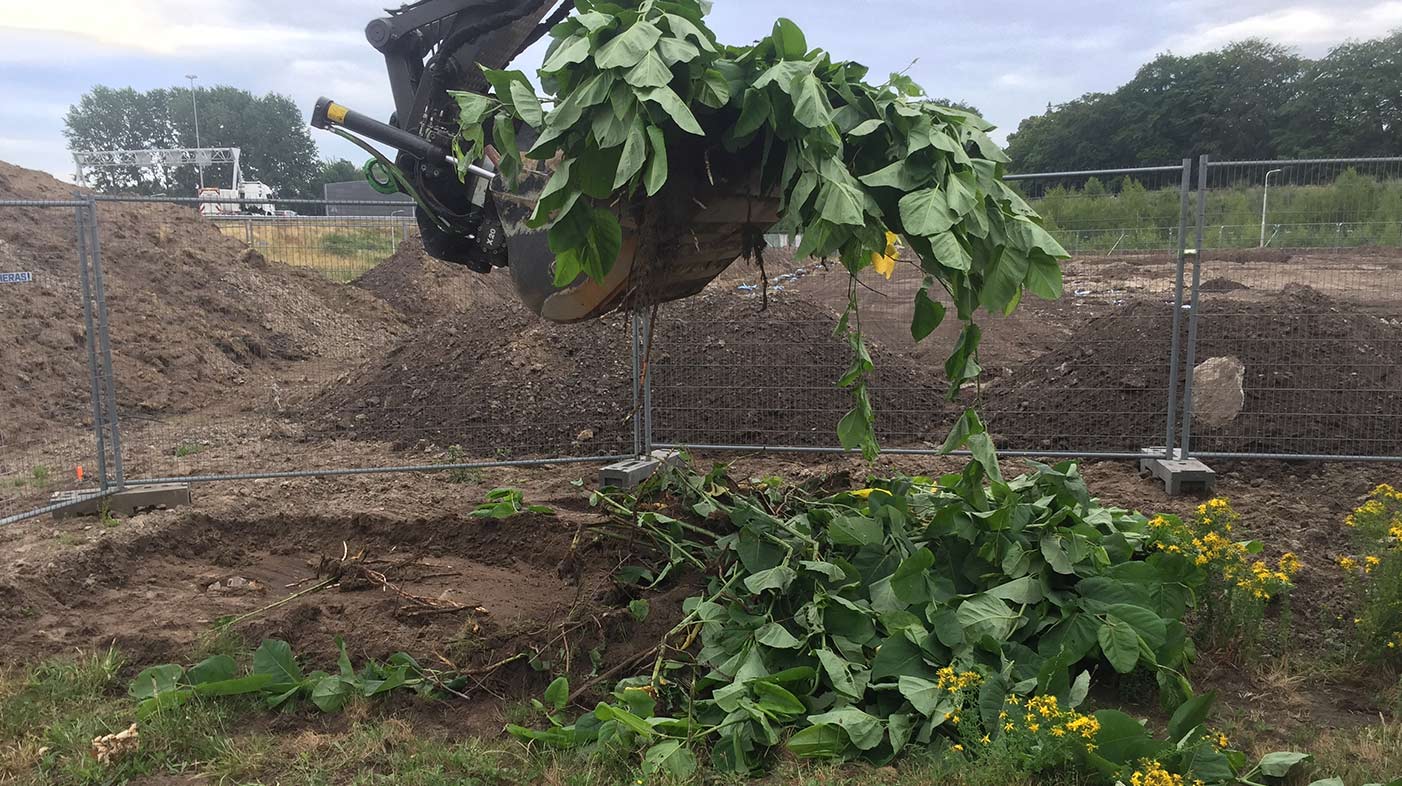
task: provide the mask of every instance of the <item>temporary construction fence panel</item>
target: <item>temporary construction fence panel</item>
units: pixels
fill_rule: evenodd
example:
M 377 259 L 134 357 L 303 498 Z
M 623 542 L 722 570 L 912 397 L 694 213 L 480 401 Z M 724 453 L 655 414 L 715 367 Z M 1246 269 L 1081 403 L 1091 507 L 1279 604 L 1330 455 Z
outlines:
M 0 382 L 0 521 L 19 510 L 47 510 L 53 494 L 90 498 L 121 479 L 120 446 L 109 426 L 114 411 L 103 407 L 111 377 L 103 372 L 106 355 L 101 275 L 92 252 L 96 240 L 90 202 L 75 200 L 0 200 L 0 337 L 0 368 L 7 370 Z
M 1204 198 L 1201 263 L 1194 276 L 1191 340 L 1184 361 L 1193 370 L 1181 437 L 1183 447 L 1199 456 L 1397 458 L 1402 452 L 1402 253 L 1402 158 L 1271 161 L 1204 161 L 1199 171 Z

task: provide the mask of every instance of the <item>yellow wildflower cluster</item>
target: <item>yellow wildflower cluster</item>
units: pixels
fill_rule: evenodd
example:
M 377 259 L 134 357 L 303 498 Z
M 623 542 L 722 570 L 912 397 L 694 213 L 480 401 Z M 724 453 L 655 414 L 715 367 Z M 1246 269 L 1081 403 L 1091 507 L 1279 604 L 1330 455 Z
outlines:
M 1369 495 L 1368 499 L 1345 518 L 1345 522 L 1349 527 L 1365 529 L 1370 536 L 1382 538 L 1384 534 L 1393 541 L 1394 547 L 1402 547 L 1402 492 L 1398 491 L 1388 484 L 1384 483 L 1376 487 Z
M 1099 721 L 1092 716 L 1060 708 L 1056 695 L 1035 696 L 1027 700 L 1024 707 L 1022 701 L 1016 696 L 1009 696 L 1006 702 L 1008 706 L 999 715 L 1003 731 L 1007 733 L 1015 731 L 1019 725 L 1034 734 L 1044 730 L 1053 737 L 1079 737 L 1087 741 L 1092 740 L 1100 730 Z M 1087 744 L 1088 749 L 1094 750 L 1094 744 Z
M 1220 576 L 1229 585 L 1258 600 L 1268 600 L 1277 593 L 1290 588 L 1293 576 L 1300 570 L 1301 560 L 1292 552 L 1283 553 L 1273 569 L 1266 561 L 1251 559 L 1248 543 L 1233 541 L 1228 535 L 1239 521 L 1239 515 L 1225 498 L 1218 497 L 1198 506 L 1191 523 L 1183 524 L 1162 516 L 1157 516 L 1148 522 L 1155 547 L 1168 553 L 1180 554 L 1192 560 L 1194 564 Z
M 1181 775 L 1168 772 L 1157 762 L 1141 762 L 1141 769 L 1136 769 L 1132 774 L 1130 780 L 1131 786 L 1183 786 L 1184 782 Z
M 950 665 L 937 670 L 937 687 L 944 691 L 952 693 L 962 691 L 978 685 L 982 682 L 982 677 L 978 672 L 968 671 L 957 673 Z

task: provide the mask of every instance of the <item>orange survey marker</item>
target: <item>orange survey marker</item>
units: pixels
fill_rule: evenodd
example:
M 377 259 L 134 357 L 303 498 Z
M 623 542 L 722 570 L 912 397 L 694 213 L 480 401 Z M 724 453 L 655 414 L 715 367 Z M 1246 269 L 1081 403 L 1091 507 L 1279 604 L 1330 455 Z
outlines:
M 76 479 L 81 482 L 84 478 L 84 467 L 80 464 L 76 466 Z

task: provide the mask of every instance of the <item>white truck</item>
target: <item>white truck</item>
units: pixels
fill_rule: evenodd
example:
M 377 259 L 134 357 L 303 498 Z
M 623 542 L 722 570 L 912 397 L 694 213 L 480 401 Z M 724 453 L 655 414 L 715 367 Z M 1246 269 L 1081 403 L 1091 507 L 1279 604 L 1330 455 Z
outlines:
M 273 197 L 273 188 L 259 181 L 244 181 L 235 189 L 225 189 L 214 187 L 207 187 L 200 189 L 197 196 L 202 199 L 233 199 L 254 200 L 241 203 L 213 202 L 200 202 L 199 207 L 200 214 L 207 216 L 245 214 L 275 215 L 275 205 L 270 201 Z

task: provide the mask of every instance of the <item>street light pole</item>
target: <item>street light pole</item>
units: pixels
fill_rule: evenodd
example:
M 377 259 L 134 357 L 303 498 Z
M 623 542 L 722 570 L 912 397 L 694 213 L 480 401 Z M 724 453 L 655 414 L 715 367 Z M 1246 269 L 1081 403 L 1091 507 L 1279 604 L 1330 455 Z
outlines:
M 1265 234 L 1268 196 L 1269 192 L 1269 180 L 1271 175 L 1279 173 L 1283 170 L 1278 168 L 1267 171 L 1265 178 L 1265 186 L 1263 194 L 1262 212 L 1259 247 L 1263 249 L 1266 241 Z
M 195 74 L 188 74 L 184 76 L 190 81 L 190 85 L 194 122 L 194 128 L 196 147 L 197 148 L 196 157 L 197 168 L 199 172 L 199 185 L 202 190 L 204 188 L 203 167 L 199 160 L 200 154 L 197 150 L 201 147 L 199 135 L 198 112 L 195 84 L 197 77 Z

